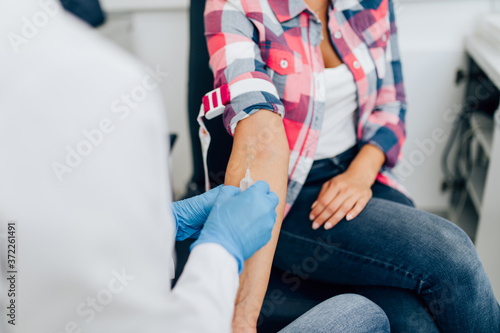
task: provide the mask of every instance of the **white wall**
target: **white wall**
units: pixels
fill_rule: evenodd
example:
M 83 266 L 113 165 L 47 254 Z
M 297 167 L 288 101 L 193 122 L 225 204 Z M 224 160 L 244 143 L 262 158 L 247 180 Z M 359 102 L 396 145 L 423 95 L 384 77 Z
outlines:
M 161 86 L 165 101 L 167 114 L 169 121 L 170 132 L 178 134 L 178 139 L 172 152 L 171 157 L 172 181 L 175 195 L 178 199 L 185 191 L 186 185 L 192 174 L 192 158 L 187 117 L 187 80 L 188 58 L 188 10 L 187 1 L 181 0 L 147 0 L 140 1 L 130 0 L 124 1 L 106 0 L 101 2 L 106 11 L 110 13 L 108 21 L 100 30 L 104 35 L 111 38 L 128 50 L 134 53 L 146 64 L 152 67 L 160 66 L 161 70 L 169 73 L 167 79 Z
M 408 137 L 404 150 L 405 158 L 405 167 L 399 170 L 405 185 L 413 195 L 418 205 L 424 209 L 443 210 L 447 205 L 447 198 L 439 192 L 442 176 L 439 164 L 444 143 L 434 140 L 434 150 L 430 143 L 433 131 L 442 129 L 444 136 L 448 134 L 451 124 L 448 110 L 452 109 L 461 103 L 463 87 L 455 87 L 454 82 L 456 69 L 464 68 L 463 37 L 471 32 L 478 17 L 490 9 L 490 0 L 451 0 L 431 1 L 407 0 L 396 3 L 400 36 L 400 42 L 409 107 L 407 119 Z M 101 31 L 138 55 L 142 60 L 151 65 L 159 64 L 171 74 L 162 88 L 165 97 L 171 130 L 180 135 L 172 156 L 173 182 L 176 195 L 181 195 L 192 172 L 187 117 L 187 96 L 188 0 L 103 0 L 104 7 L 111 13 L 109 21 Z M 419 148 L 418 142 L 428 142 L 427 150 Z

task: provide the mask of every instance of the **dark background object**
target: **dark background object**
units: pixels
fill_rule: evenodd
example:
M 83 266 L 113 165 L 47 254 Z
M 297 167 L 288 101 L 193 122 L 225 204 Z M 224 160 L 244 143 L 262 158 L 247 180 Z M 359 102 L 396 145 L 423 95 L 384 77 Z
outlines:
M 451 190 L 451 206 L 456 206 L 460 200 L 466 181 L 470 176 L 472 165 L 471 146 L 473 143 L 473 136 L 468 134 L 473 129 L 470 120 L 473 113 L 482 112 L 492 118 L 500 103 L 500 92 L 481 69 L 469 55 L 468 57 L 468 73 L 457 74 L 457 78 L 467 79 L 463 106 L 452 127 L 450 136 L 447 142 L 442 156 L 441 167 L 444 175 L 444 179 L 441 187 L 443 191 Z M 467 170 L 459 168 L 462 160 Z
M 204 34 L 204 25 L 203 15 L 205 4 L 205 0 L 192 0 L 190 10 L 190 45 L 188 93 L 188 113 L 193 155 L 193 166 L 194 170 L 191 183 L 188 187 L 188 197 L 192 194 L 198 194 L 204 192 L 204 174 L 200 140 L 198 134 L 199 126 L 196 119 L 198 114 L 203 96 L 210 91 L 214 89 L 214 80 L 212 72 L 209 66 L 209 57 Z M 212 187 L 222 184 L 224 180 L 226 167 L 229 160 L 233 139 L 224 128 L 221 117 L 217 117 L 211 120 L 205 120 L 205 124 L 211 136 L 211 142 L 209 150 L 207 163 L 209 172 L 209 178 Z
M 174 133 L 169 135 L 170 143 L 170 150 L 173 150 L 173 148 L 177 139 L 178 135 Z
M 97 27 L 101 25 L 105 22 L 105 15 L 102 9 L 98 0 L 60 0 L 61 3 L 66 10 L 71 13 L 78 17 L 92 26 Z

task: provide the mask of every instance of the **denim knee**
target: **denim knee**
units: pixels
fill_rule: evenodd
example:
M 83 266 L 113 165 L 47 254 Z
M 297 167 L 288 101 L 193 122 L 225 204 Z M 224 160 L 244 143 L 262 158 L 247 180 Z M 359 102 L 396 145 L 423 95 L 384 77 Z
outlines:
M 385 313 L 380 307 L 363 296 L 352 294 L 343 294 L 331 298 L 325 301 L 313 308 L 279 332 L 282 333 L 305 333 L 309 332 L 320 333 L 339 332 L 362 333 L 386 333 L 390 332 L 390 327 L 388 319 Z
M 466 233 L 456 225 L 448 221 L 441 219 L 441 221 L 436 221 L 441 227 L 427 253 L 431 258 L 428 269 L 427 276 L 421 284 L 423 293 L 435 293 L 445 301 L 452 301 L 451 298 L 476 286 L 481 283 L 486 276 L 481 264 L 476 250 L 472 242 Z
M 359 331 L 374 332 L 390 332 L 390 324 L 387 316 L 383 310 L 376 304 L 370 300 L 360 295 L 354 294 L 343 294 L 326 301 L 329 302 L 341 302 L 344 304 L 349 304 L 350 310 L 350 320 L 358 323 L 358 327 L 363 328 Z

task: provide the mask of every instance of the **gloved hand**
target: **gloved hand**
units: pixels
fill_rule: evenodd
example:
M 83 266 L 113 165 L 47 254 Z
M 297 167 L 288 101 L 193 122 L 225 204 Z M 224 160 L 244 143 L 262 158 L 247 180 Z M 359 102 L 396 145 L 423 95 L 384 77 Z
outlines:
M 200 231 L 208 217 L 219 191 L 224 186 L 221 185 L 202 194 L 191 198 L 171 203 L 172 212 L 174 216 L 176 225 L 176 240 L 184 240 L 188 238 L 195 238 L 199 236 Z
M 240 274 L 244 265 L 244 261 L 250 257 L 270 240 L 272 231 L 277 215 L 275 210 L 279 202 L 279 198 L 274 192 L 270 192 L 270 187 L 265 181 L 259 181 L 240 194 L 240 189 L 232 186 L 225 186 L 221 188 L 215 202 L 211 212 L 205 224 L 197 241 L 194 242 L 191 248 L 204 243 L 217 243 L 221 245 L 237 259 Z

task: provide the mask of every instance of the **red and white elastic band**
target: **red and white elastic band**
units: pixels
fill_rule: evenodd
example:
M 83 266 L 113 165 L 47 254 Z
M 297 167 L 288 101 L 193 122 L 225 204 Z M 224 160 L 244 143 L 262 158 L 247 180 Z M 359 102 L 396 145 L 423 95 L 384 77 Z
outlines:
M 230 100 L 230 92 L 228 86 L 225 84 L 216 89 L 212 90 L 203 97 L 198 116 L 197 121 L 200 127 L 199 130 L 199 134 L 202 150 L 205 178 L 205 188 L 207 192 L 210 188 L 208 172 L 207 159 L 208 150 L 210 145 L 211 137 L 204 123 L 203 118 L 210 120 L 220 115 L 224 112 L 225 106 Z
M 230 92 L 228 86 L 225 84 L 216 89 L 212 90 L 203 97 L 202 102 L 204 111 L 204 115 L 206 119 L 212 119 L 218 116 L 223 113 L 225 106 L 230 100 Z

